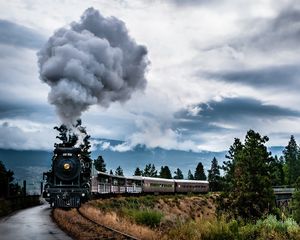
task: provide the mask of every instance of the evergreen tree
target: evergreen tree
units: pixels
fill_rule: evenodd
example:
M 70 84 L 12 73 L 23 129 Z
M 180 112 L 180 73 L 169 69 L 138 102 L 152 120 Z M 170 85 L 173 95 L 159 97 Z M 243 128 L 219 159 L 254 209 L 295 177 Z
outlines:
M 178 167 L 177 170 L 174 172 L 175 176 L 174 174 L 174 179 L 183 179 L 184 177 L 182 172 Z
M 283 151 L 284 158 L 286 163 L 287 170 L 286 175 L 287 173 L 286 180 L 288 185 L 291 185 L 295 183 L 297 179 L 300 175 L 300 169 L 299 152 L 299 148 L 295 140 L 293 135 L 292 135 L 288 144 Z
M 150 177 L 157 177 L 157 171 L 154 165 L 155 164 L 152 164 L 150 170 Z
M 265 145 L 268 140 L 268 137 L 261 137 L 259 133 L 254 132 L 253 130 L 249 130 L 247 133 L 244 144 L 241 144 L 239 140 L 235 139 L 234 145 L 230 148 L 229 156 L 233 162 L 227 164 L 224 169 L 227 169 L 225 173 L 225 179 L 229 179 L 230 181 L 222 196 L 224 201 L 221 201 L 219 207 L 228 209 L 233 217 L 241 217 L 245 219 L 257 219 L 273 211 L 275 201 L 274 194 L 271 183 L 270 166 L 273 160 Z M 229 173 L 230 177 L 227 176 Z
M 124 176 L 123 171 L 123 170 L 119 165 L 115 171 L 115 175 L 118 176 Z
M 200 161 L 197 166 L 195 171 L 194 178 L 196 180 L 205 180 L 207 179 L 205 174 L 203 165 Z
M 191 170 L 188 170 L 188 180 L 194 180 L 194 177 L 192 173 L 191 174 Z
M 220 167 L 216 158 L 214 157 L 211 163 L 211 168 L 208 172 L 208 176 L 209 186 L 211 191 L 219 191 L 221 187 Z
M 106 169 L 106 165 L 102 156 L 99 155 L 97 159 L 94 160 L 94 165 L 96 170 L 101 172 L 105 172 L 107 171 Z
M 223 178 L 223 186 L 224 190 L 228 192 L 235 187 L 234 186 L 235 176 L 234 176 L 236 164 L 236 159 L 238 159 L 240 154 L 243 149 L 243 146 L 240 140 L 241 139 L 235 138 L 232 146 L 230 146 L 230 148 L 228 152 L 228 155 L 224 156 L 229 160 L 223 162 L 222 170 L 226 173 L 224 177 Z
M 168 166 L 162 166 L 160 172 L 159 176 L 162 178 L 171 179 L 172 179 L 172 177 L 171 172 Z
M 113 171 L 111 169 L 109 173 L 111 175 L 113 175 Z
M 284 167 L 283 159 L 281 156 L 278 160 L 278 158 L 276 155 L 270 165 L 271 175 L 271 180 L 272 186 L 280 186 L 285 184 L 285 180 Z
M 150 177 L 151 172 L 150 174 L 151 168 L 151 164 L 147 164 L 145 167 L 143 172 L 143 176 L 148 177 Z
M 134 176 L 142 176 L 143 174 L 142 169 L 141 171 L 139 167 L 137 167 L 134 173 Z
M 9 192 L 10 186 L 13 184 L 11 183 L 14 179 L 13 177 L 14 173 L 11 171 L 6 169 L 5 165 L 0 160 L 0 198 L 3 197 L 7 197 Z
M 298 177 L 298 178 L 295 185 L 295 191 L 292 196 L 292 200 L 291 205 L 293 219 L 299 224 L 300 224 L 300 177 Z

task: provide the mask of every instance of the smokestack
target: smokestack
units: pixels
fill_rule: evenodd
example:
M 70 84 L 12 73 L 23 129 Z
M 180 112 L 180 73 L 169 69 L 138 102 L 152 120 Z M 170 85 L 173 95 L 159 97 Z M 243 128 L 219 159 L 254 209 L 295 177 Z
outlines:
M 72 22 L 68 28 L 64 28 L 58 29 L 38 53 L 38 60 L 41 80 L 49 85 L 51 88 L 48 98 L 49 102 L 55 106 L 62 123 L 71 126 L 81 115 L 85 111 L 93 104 L 98 104 L 104 107 L 108 107 L 111 103 L 116 101 L 123 102 L 129 99 L 134 91 L 144 89 L 146 85 L 145 73 L 148 64 L 146 47 L 136 43 L 134 39 L 130 37 L 124 22 L 114 17 L 105 18 L 98 11 L 93 8 L 89 8 L 83 14 L 79 22 Z

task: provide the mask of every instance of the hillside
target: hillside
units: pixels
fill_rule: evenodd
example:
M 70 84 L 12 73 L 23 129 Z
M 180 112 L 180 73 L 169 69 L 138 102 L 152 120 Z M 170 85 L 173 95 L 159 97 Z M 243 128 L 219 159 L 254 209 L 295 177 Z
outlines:
M 216 195 L 207 194 L 205 195 L 195 195 L 191 196 L 185 195 L 176 195 L 156 196 L 150 195 L 138 197 L 120 197 L 116 198 L 92 200 L 81 207 L 81 211 L 89 218 L 94 220 L 100 223 L 118 230 L 132 235 L 141 239 L 160 239 L 165 236 L 168 232 L 182 224 L 192 221 L 215 220 L 215 205 Z M 56 209 L 53 216 L 63 229 L 68 229 L 69 222 L 63 219 L 72 219 L 73 212 Z M 80 232 L 71 232 L 71 235 L 76 236 L 80 238 Z M 75 231 L 79 231 L 80 228 L 74 227 Z

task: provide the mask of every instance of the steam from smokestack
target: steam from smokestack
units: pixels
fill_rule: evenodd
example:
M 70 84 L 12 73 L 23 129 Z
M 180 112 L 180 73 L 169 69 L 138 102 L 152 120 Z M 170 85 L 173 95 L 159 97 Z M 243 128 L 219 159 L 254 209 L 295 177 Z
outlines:
M 48 96 L 49 102 L 56 106 L 57 113 L 64 124 L 70 125 L 81 116 L 82 112 L 86 110 L 93 104 L 99 104 L 107 108 L 113 102 L 118 101 L 123 102 L 129 99 L 134 91 L 140 89 L 144 89 L 146 85 L 145 72 L 148 64 L 146 47 L 138 44 L 129 35 L 125 23 L 114 17 L 105 18 L 96 9 L 90 8 L 83 13 L 79 22 L 74 22 L 70 24 L 69 28 L 62 28 L 56 31 L 43 48 L 38 52 L 38 59 L 40 71 L 40 78 L 50 86 L 51 90 Z

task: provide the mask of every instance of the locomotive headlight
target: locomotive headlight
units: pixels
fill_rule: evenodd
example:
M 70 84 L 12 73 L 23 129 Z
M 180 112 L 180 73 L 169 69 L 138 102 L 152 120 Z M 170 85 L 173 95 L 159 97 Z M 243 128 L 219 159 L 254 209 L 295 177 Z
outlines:
M 69 170 L 70 168 L 70 164 L 69 163 L 65 163 L 63 166 L 65 170 Z
M 50 193 L 47 193 L 47 196 L 50 197 Z
M 85 193 L 80 194 L 83 196 L 81 197 L 85 197 Z

